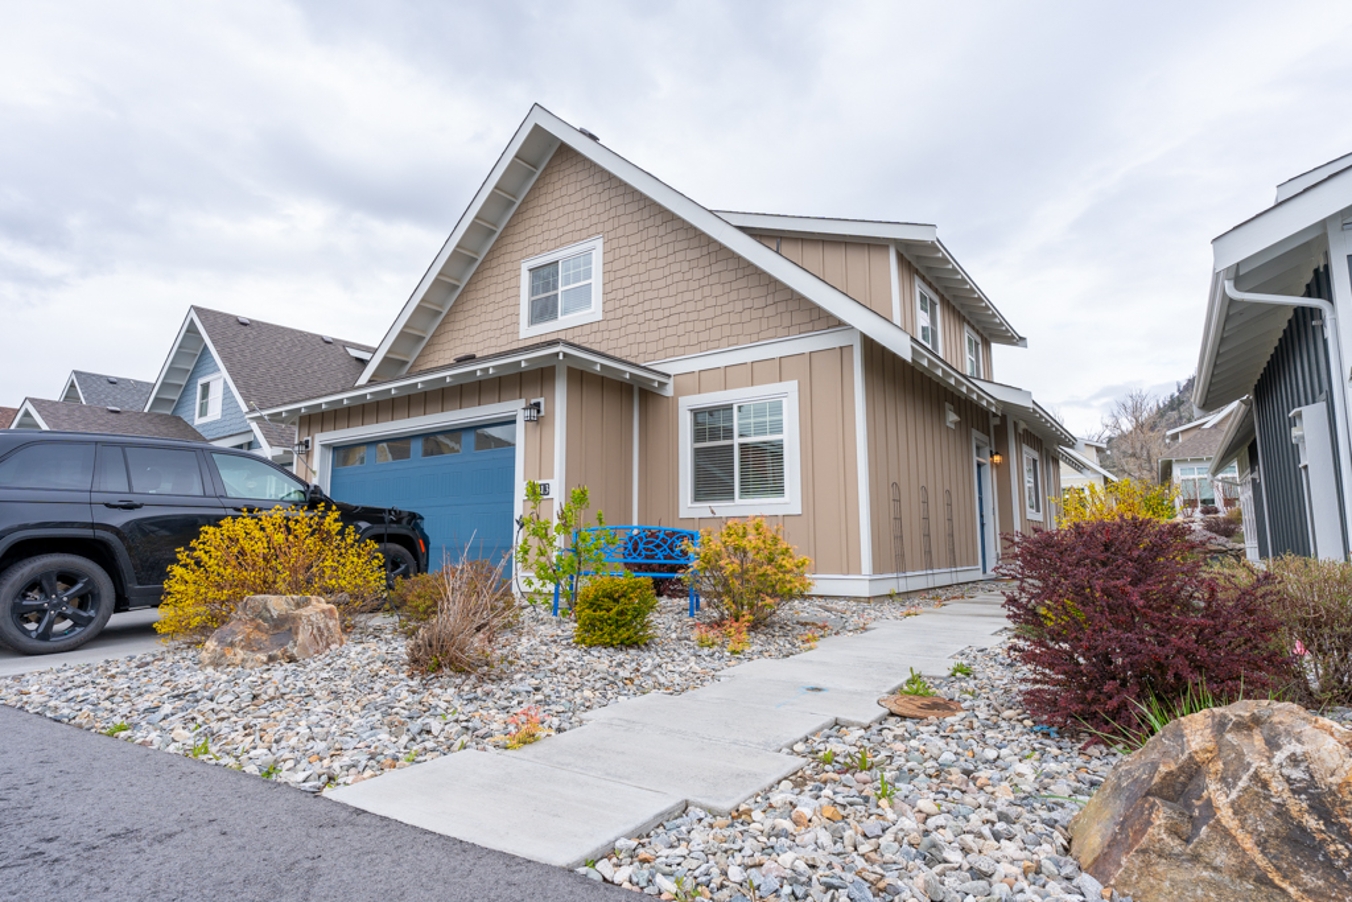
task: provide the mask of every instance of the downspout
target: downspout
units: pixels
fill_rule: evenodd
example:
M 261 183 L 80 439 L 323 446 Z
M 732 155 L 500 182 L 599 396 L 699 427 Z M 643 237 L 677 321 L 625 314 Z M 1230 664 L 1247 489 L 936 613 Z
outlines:
M 1345 537 L 1345 560 L 1347 556 L 1347 542 L 1352 542 L 1352 504 L 1348 504 L 1348 493 L 1352 488 L 1352 450 L 1349 446 L 1349 431 L 1347 419 L 1347 395 L 1335 308 L 1332 302 L 1321 298 L 1288 296 L 1240 291 L 1235 287 L 1233 278 L 1224 281 L 1225 294 L 1231 299 L 1242 302 L 1291 307 L 1317 307 L 1324 316 L 1323 330 L 1328 350 L 1331 375 L 1335 397 L 1335 429 L 1338 441 Z

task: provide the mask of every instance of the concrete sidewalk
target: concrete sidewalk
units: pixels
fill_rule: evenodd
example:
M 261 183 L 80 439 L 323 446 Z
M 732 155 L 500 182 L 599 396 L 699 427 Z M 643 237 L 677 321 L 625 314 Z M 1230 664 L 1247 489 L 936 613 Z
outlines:
M 719 682 L 678 696 L 652 693 L 588 713 L 586 725 L 513 752 L 462 752 L 328 792 L 327 797 L 386 817 L 544 863 L 571 868 L 608 853 L 617 839 L 641 834 L 693 804 L 712 812 L 725 812 L 804 766 L 805 760 L 786 752 L 797 740 L 837 723 L 865 725 L 887 716 L 876 700 L 901 685 L 913 669 L 929 677 L 948 675 L 954 653 L 971 646 L 987 647 L 1006 624 L 998 594 L 952 603 L 908 619 L 879 622 L 863 634 L 824 638 L 816 649 L 788 658 L 751 661 L 722 671 Z

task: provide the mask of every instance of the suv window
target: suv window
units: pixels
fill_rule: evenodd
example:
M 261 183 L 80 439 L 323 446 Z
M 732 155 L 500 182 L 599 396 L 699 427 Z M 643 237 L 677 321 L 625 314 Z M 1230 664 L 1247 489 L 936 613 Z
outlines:
M 172 495 L 203 495 L 203 481 L 196 451 L 162 448 L 124 447 L 133 493 Z
M 39 489 L 90 490 L 93 474 L 94 446 L 90 444 L 44 442 L 23 447 L 0 462 L 0 488 L 21 489 Z
M 227 496 L 233 498 L 270 500 L 282 502 L 305 501 L 308 490 L 304 484 L 257 458 L 228 454 L 212 453 Z

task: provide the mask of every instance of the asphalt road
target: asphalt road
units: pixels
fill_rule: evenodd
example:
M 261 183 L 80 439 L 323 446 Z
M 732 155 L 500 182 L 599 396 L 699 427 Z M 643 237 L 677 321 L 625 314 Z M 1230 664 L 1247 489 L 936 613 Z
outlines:
M 132 745 L 0 705 L 0 899 L 28 902 L 83 902 L 87 900 L 316 902 L 424 900 L 492 902 L 612 900 L 630 898 L 626 892 L 569 872 L 450 839 L 232 770 Z

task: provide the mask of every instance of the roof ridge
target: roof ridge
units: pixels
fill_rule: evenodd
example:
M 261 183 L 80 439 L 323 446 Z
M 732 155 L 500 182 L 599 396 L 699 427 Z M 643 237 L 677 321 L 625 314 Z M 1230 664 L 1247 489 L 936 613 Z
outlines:
M 248 320 L 251 326 L 255 325 L 284 330 L 320 338 L 330 338 L 334 343 L 361 349 L 374 351 L 376 346 L 348 340 L 327 334 L 280 324 L 240 314 L 223 311 L 194 304 L 189 306 L 191 310 L 235 319 L 243 318 Z

